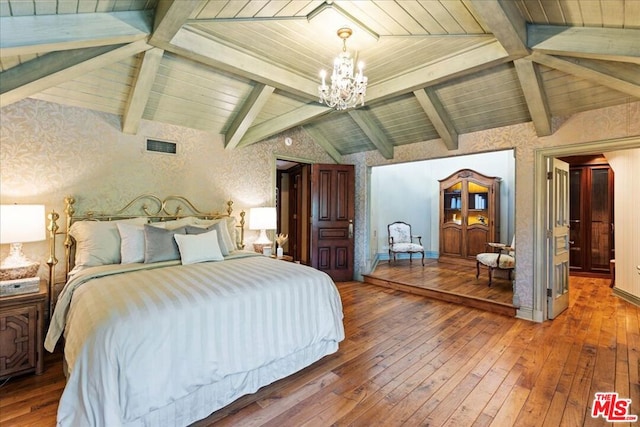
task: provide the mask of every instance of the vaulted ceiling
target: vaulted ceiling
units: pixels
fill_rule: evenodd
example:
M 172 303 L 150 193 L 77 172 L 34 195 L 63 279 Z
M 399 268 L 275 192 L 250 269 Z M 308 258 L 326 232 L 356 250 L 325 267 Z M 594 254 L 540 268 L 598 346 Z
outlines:
M 28 97 L 120 115 L 123 132 L 135 134 L 142 119 L 180 125 L 224 135 L 226 149 L 240 149 L 299 125 L 339 163 L 342 155 L 377 149 L 385 158 L 393 158 L 394 147 L 427 140 L 456 150 L 459 134 L 532 121 L 539 137 L 552 133 L 551 118 L 640 100 L 640 0 L 399 0 L 393 1 L 329 0 L 0 0 L 0 108 Z M 338 112 L 318 102 L 319 70 L 329 68 L 343 46 L 335 31 L 345 25 L 354 30 L 346 49 L 363 61 L 369 83 L 364 107 Z

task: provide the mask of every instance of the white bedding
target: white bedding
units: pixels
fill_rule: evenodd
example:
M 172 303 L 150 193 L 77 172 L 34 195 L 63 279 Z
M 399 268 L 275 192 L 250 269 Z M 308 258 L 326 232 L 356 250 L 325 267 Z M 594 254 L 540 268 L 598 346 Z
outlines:
M 174 261 L 149 265 L 137 264 L 95 267 L 82 272 L 68 282 L 59 298 L 44 347 L 52 351 L 63 329 L 65 338 L 65 359 L 69 368 L 68 381 L 59 404 L 58 424 L 64 426 L 185 425 L 203 418 L 239 397 L 294 372 L 337 350 L 339 342 L 344 339 L 341 301 L 334 283 L 326 274 L 305 266 L 249 254 L 245 256 L 227 257 L 225 261 L 183 265 Z

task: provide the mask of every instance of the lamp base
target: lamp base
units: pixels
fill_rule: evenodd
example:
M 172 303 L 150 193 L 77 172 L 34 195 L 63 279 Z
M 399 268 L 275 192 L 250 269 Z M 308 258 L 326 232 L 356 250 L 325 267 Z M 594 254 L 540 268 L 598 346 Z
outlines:
M 40 263 L 29 259 L 24 256 L 21 243 L 11 243 L 9 254 L 0 265 L 0 280 L 11 280 L 28 278 L 36 276 L 40 265 Z
M 0 281 L 12 280 L 30 278 L 36 276 L 39 268 L 40 264 L 39 262 L 30 262 L 32 263 L 23 266 L 15 267 L 0 267 Z

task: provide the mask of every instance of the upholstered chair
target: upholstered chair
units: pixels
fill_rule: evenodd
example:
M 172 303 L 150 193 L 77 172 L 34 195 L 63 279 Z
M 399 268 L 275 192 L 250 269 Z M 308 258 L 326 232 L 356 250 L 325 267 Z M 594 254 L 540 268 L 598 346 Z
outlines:
M 476 278 L 478 278 L 480 273 L 480 266 L 482 265 L 488 268 L 489 281 L 488 285 L 491 286 L 492 282 L 493 270 L 496 269 L 508 271 L 508 277 L 511 281 L 511 273 L 515 267 L 515 235 L 510 246 L 499 243 L 487 243 L 487 245 L 497 251 L 477 254 L 476 259 Z
M 395 262 L 397 253 L 409 253 L 410 264 L 412 261 L 412 255 L 415 253 L 422 253 L 422 264 L 424 267 L 424 248 L 421 241 L 421 236 L 413 236 L 411 232 L 411 225 L 401 221 L 397 221 L 388 225 L 389 264 L 391 262 L 391 258 Z M 414 243 L 414 239 L 417 239 L 418 243 Z

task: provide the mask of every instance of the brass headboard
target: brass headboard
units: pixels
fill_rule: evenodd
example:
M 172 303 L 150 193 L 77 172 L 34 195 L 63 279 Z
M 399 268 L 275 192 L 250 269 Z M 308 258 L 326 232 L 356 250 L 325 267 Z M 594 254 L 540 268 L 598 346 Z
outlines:
M 50 297 L 55 278 L 55 268 L 58 262 L 56 255 L 56 235 L 64 233 L 65 261 L 65 282 L 68 277 L 72 260 L 74 243 L 69 231 L 73 223 L 77 221 L 107 221 L 139 217 L 145 217 L 151 222 L 157 222 L 173 220 L 188 216 L 193 216 L 204 219 L 218 219 L 232 216 L 233 208 L 233 201 L 227 201 L 225 212 L 204 212 L 195 207 L 193 203 L 183 196 L 169 196 L 163 199 L 153 195 L 145 194 L 137 197 L 122 208 L 113 213 L 107 213 L 88 211 L 81 215 L 76 215 L 74 204 L 76 200 L 72 197 L 66 197 L 64 201 L 65 205 L 64 212 L 65 216 L 66 230 L 59 233 L 58 221 L 60 216 L 54 211 L 48 214 L 48 228 L 50 240 L 50 254 L 47 263 L 49 267 L 49 283 Z M 244 236 L 245 212 L 241 211 L 239 215 L 240 219 L 237 226 L 240 230 L 239 237 L 235 235 L 237 247 L 244 248 Z

